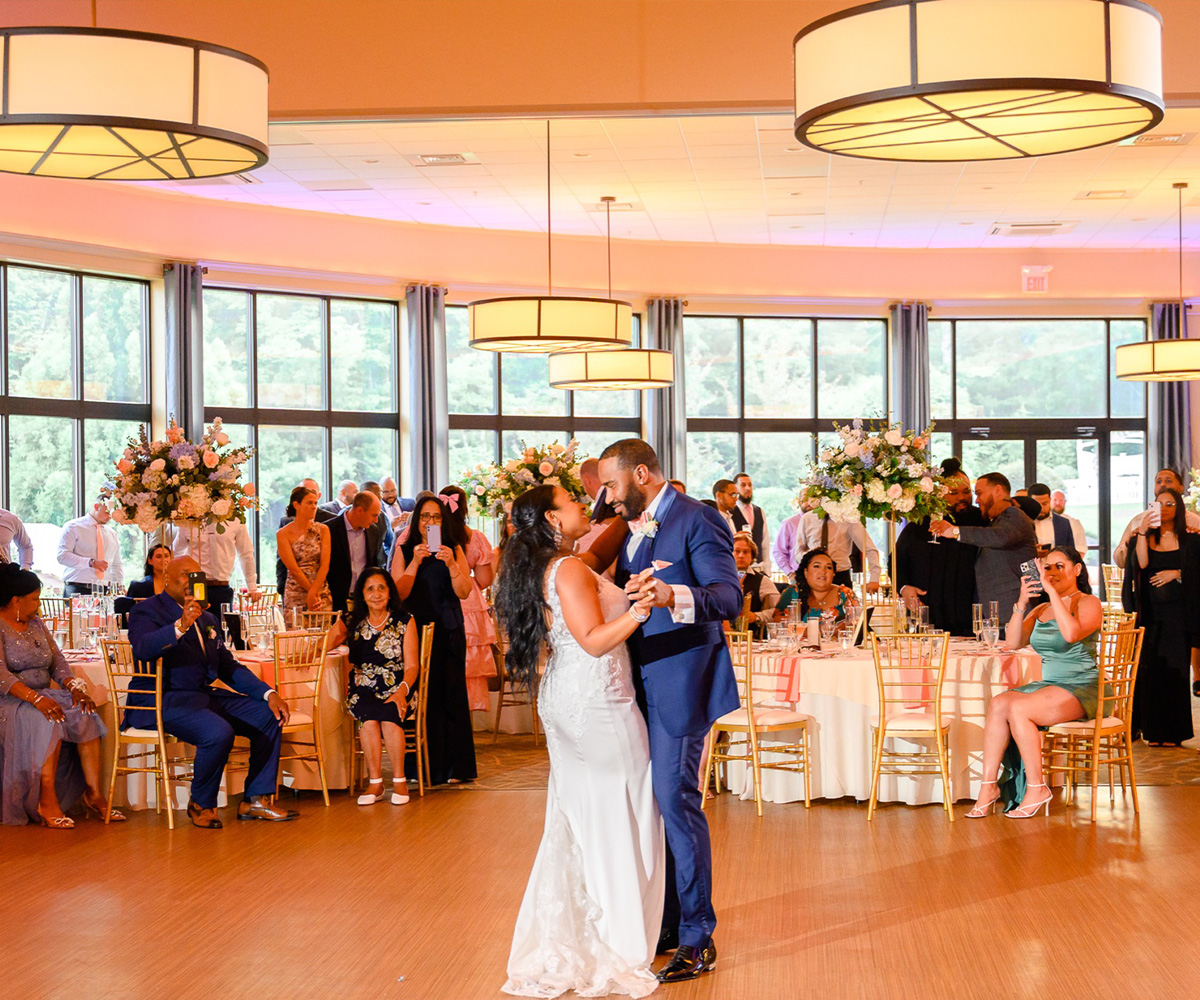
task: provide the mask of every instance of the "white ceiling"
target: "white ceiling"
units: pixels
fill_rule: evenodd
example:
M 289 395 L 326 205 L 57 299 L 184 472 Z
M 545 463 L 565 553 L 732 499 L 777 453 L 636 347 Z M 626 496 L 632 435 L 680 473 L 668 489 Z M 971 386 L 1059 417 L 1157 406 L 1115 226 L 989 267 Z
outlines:
M 834 157 L 798 146 L 788 114 L 611 119 L 558 119 L 551 126 L 554 234 L 604 235 L 605 219 L 599 201 L 608 194 L 633 208 L 612 212 L 613 238 L 690 242 L 922 248 L 1039 247 L 1111 249 L 1175 247 L 1177 181 L 1191 182 L 1184 200 L 1200 206 L 1200 137 L 1175 146 L 1121 145 L 1034 159 L 958 164 L 900 164 Z M 170 182 L 151 185 L 192 196 L 422 224 L 544 232 L 546 224 L 545 121 L 508 119 L 428 123 L 326 123 L 270 127 L 270 162 L 245 181 L 237 177 L 205 182 Z M 994 223 L 1075 222 L 1072 232 L 1048 237 L 988 236 Z M 1200 133 L 1200 109 L 1171 109 L 1155 134 Z M 448 166 L 419 165 L 420 154 L 466 153 L 473 162 Z M 1185 211 L 1185 240 L 1200 247 L 1200 211 Z

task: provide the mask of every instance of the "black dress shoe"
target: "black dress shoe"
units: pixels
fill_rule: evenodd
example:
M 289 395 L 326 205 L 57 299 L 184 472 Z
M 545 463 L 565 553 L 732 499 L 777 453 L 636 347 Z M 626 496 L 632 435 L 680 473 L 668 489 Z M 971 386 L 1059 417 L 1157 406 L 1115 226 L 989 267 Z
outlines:
M 661 932 L 656 948 L 656 954 L 664 954 L 676 950 L 679 945 L 679 939 L 678 930 L 673 928 L 664 928 Z
M 663 983 L 679 982 L 694 979 L 715 968 L 716 952 L 715 945 L 711 939 L 702 949 L 684 945 L 679 946 L 670 961 L 656 973 L 656 978 Z
M 204 829 L 221 829 L 223 824 L 217 817 L 215 808 L 202 808 L 193 801 L 188 801 L 187 814 L 194 826 Z
M 261 820 L 280 822 L 293 820 L 300 815 L 297 811 L 284 809 L 271 804 L 265 796 L 261 796 L 248 799 L 244 799 L 238 808 L 237 817 L 238 821 Z

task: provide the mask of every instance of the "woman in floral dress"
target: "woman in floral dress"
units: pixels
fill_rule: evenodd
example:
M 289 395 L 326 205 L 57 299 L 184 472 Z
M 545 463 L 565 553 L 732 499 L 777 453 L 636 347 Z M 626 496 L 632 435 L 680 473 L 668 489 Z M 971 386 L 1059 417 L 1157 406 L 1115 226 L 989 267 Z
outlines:
M 316 522 L 317 493 L 301 485 L 292 491 L 286 514 L 294 519 L 277 531 L 277 551 L 287 570 L 287 578 L 282 600 L 285 617 L 290 620 L 294 611 L 332 611 L 332 597 L 327 581 L 330 559 L 330 534 L 327 526 Z
M 402 723 L 407 714 L 418 667 L 418 631 L 403 607 L 390 573 L 376 566 L 362 572 L 354 591 L 352 609 L 346 622 L 337 621 L 331 630 L 330 646 L 347 643 L 352 670 L 346 707 L 360 724 L 360 741 L 369 778 L 368 792 L 358 797 L 358 805 L 370 805 L 383 799 L 382 747 L 386 743 L 394 774 L 391 803 L 402 806 L 408 799 L 403 769 L 405 747 Z

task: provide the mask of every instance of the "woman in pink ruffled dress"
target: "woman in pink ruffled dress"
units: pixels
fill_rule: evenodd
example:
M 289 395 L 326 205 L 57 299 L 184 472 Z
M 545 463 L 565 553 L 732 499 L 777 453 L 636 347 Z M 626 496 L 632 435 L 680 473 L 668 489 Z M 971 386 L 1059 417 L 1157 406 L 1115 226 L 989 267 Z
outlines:
M 497 640 L 497 632 L 489 609 L 481 591 L 492 585 L 494 574 L 493 548 L 482 532 L 470 529 L 467 523 L 467 495 L 460 487 L 451 485 L 440 490 L 439 498 L 453 517 L 457 520 L 467 541 L 465 548 L 466 560 L 472 571 L 472 593 L 462 603 L 467 644 L 466 675 L 468 700 L 471 710 L 485 711 L 489 709 L 488 678 L 496 676 L 493 647 Z

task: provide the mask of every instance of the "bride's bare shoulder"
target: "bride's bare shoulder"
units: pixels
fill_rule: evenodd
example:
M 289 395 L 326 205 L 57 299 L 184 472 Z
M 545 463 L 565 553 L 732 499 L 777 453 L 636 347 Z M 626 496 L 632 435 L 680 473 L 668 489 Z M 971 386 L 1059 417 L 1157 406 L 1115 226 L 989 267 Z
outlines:
M 596 576 L 589 567 L 575 555 L 567 555 L 557 561 L 557 574 L 555 578 L 556 588 L 561 595 L 565 590 L 576 590 L 580 588 L 596 589 Z M 554 564 L 547 571 L 553 572 Z

